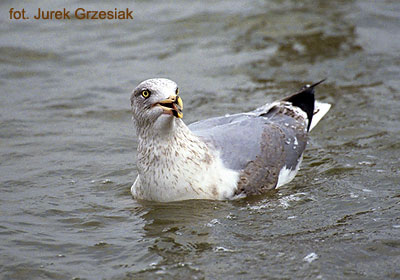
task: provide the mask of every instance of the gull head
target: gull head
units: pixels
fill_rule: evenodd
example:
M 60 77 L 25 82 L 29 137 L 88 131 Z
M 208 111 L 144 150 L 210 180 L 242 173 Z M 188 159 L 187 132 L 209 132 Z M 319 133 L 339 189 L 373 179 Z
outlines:
M 173 119 L 177 118 L 179 119 L 183 117 L 182 108 L 183 110 L 183 104 L 181 99 L 179 96 L 179 90 L 176 83 L 170 80 L 162 78 L 155 78 L 153 79 L 149 79 L 142 82 L 133 90 L 131 97 L 131 105 L 133 117 L 137 128 L 146 127 L 150 126 L 158 122 L 167 122 Z

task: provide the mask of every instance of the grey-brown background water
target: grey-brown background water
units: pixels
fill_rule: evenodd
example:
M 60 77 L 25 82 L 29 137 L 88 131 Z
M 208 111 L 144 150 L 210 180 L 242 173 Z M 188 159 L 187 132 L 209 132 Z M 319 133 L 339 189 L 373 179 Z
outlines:
M 264 1 L 100 1 L 2 1 L 0 21 L 0 138 L 0 279 L 241 279 L 400 279 L 400 174 L 399 170 L 400 144 L 400 2 L 391 0 L 305 1 L 286 0 Z M 185 121 L 189 123 L 203 118 L 248 110 L 297 90 L 302 85 L 327 77 L 327 81 L 317 89 L 318 99 L 334 104 L 331 111 L 312 133 L 301 171 L 294 181 L 280 191 L 256 198 L 232 202 L 196 201 L 163 204 L 139 203 L 131 198 L 129 188 L 137 173 L 135 163 L 137 142 L 130 119 L 129 100 L 131 90 L 139 81 L 151 77 L 167 77 L 179 83 L 185 106 Z M 134 20 L 123 21 L 37 20 L 18 21 L 8 19 L 10 7 L 33 13 L 38 9 L 98 9 L 131 8 L 134 12 Z

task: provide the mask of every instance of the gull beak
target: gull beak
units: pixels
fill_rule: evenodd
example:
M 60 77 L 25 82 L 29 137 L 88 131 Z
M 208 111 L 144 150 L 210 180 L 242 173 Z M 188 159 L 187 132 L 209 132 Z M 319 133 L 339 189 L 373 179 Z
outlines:
M 177 95 L 171 95 L 169 98 L 159 102 L 156 105 L 162 108 L 164 114 L 167 114 L 175 116 L 177 118 L 182 118 L 183 116 L 182 110 L 183 108 L 183 103 L 181 98 Z

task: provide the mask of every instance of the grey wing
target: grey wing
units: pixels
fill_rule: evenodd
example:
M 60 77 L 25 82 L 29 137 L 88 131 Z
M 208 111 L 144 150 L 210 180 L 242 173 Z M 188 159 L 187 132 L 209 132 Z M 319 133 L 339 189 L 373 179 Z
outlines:
M 275 188 L 278 180 L 279 172 L 284 166 L 289 169 L 295 169 L 305 148 L 307 140 L 307 122 L 301 118 L 295 118 L 286 112 L 283 107 L 275 106 L 262 110 L 258 109 L 252 112 L 210 119 L 192 124 L 189 127 L 193 132 L 209 145 L 219 151 L 221 159 L 227 167 L 238 171 L 242 174 L 239 184 L 240 191 L 248 193 L 260 193 L 266 190 Z
M 189 125 L 190 130 L 207 144 L 213 147 L 220 153 L 219 155 L 227 167 L 236 170 L 244 169 L 247 163 L 256 157 L 259 153 L 261 148 L 260 141 L 258 141 L 263 129 L 263 124 L 259 119 L 243 114 L 233 116 L 214 118 Z

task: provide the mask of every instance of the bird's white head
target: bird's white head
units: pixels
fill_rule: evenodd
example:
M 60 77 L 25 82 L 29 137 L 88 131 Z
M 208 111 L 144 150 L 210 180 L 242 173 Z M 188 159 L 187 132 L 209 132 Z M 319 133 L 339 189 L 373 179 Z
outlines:
M 133 115 L 133 119 L 138 130 L 142 128 L 148 127 L 158 122 L 167 122 L 175 118 L 179 119 L 183 117 L 182 111 L 183 105 L 181 98 L 179 96 L 179 90 L 176 83 L 168 79 L 160 78 L 153 79 L 149 79 L 142 82 L 133 90 L 131 97 L 131 106 Z

